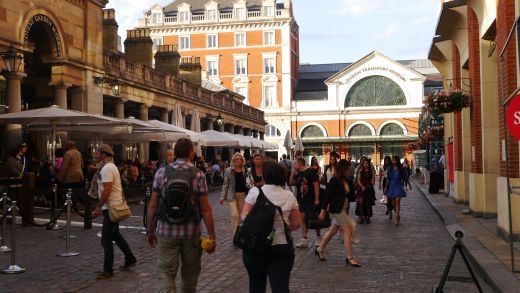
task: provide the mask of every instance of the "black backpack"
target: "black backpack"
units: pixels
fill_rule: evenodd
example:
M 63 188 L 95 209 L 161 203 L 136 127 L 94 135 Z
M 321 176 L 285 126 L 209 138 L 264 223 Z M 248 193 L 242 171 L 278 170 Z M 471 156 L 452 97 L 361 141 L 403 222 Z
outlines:
M 233 244 L 246 252 L 258 255 L 265 253 L 272 244 L 274 228 L 274 218 L 277 210 L 281 216 L 284 223 L 284 228 L 286 237 L 288 244 L 292 245 L 292 240 L 288 225 L 286 223 L 281 208 L 275 205 L 267 199 L 261 188 L 259 188 L 259 194 L 255 204 L 252 209 L 245 218 L 244 222 L 239 225 L 233 239 Z
M 167 179 L 165 190 L 161 197 L 157 214 L 157 218 L 172 224 L 179 224 L 184 223 L 194 218 L 197 214 L 192 183 L 198 171 L 198 169 L 194 167 L 182 170 L 173 168 L 173 167 L 169 165 L 165 167 L 165 172 Z

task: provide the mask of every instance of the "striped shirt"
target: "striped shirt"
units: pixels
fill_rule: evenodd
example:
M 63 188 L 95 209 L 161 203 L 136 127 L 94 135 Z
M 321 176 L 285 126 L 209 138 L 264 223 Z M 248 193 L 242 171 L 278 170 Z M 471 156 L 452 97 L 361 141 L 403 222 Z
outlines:
M 194 193 L 194 199 L 195 216 L 193 219 L 181 224 L 173 224 L 157 219 L 156 234 L 161 237 L 178 238 L 190 238 L 199 236 L 201 231 L 200 218 L 200 214 L 198 206 L 198 199 L 203 196 L 207 196 L 208 189 L 205 175 L 203 172 L 199 171 L 193 180 L 192 184 Z M 168 179 L 165 171 L 165 167 L 161 167 L 156 173 L 153 184 L 153 191 L 158 193 L 159 199 L 159 203 L 164 195 Z M 185 170 L 196 166 L 186 159 L 177 159 L 171 166 L 176 169 Z

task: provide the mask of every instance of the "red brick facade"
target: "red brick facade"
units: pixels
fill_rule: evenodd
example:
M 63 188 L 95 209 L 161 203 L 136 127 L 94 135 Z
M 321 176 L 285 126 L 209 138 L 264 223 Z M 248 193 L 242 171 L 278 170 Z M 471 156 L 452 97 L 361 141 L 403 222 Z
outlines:
M 471 133 L 472 157 L 472 172 L 482 174 L 483 170 L 482 153 L 482 130 L 481 107 L 481 91 L 480 60 L 480 47 L 479 24 L 478 19 L 473 9 L 468 6 L 468 39 L 469 61 L 469 74 L 471 82 L 471 93 L 473 97 L 471 112 Z
M 499 84 L 498 91 L 499 101 L 500 141 L 504 140 L 506 131 L 503 126 L 502 120 L 504 115 L 502 106 L 504 101 L 514 92 L 517 87 L 516 41 L 514 33 L 513 37 L 507 46 L 503 57 L 502 66 L 498 67 Z M 515 20 L 515 0 L 497 0 L 497 17 L 496 24 L 497 26 L 496 47 L 499 65 L 500 65 L 500 56 L 498 56 L 504 47 L 510 31 L 511 27 Z M 508 134 L 508 138 L 509 142 L 508 146 L 509 151 L 510 173 L 511 177 L 515 178 L 519 178 L 519 153 L 518 144 L 514 138 Z M 506 162 L 501 160 L 500 176 L 506 176 Z M 502 159 L 503 155 L 501 146 L 500 150 Z M 502 85 L 501 74 L 504 81 Z
M 463 165 L 462 126 L 462 116 L 461 112 L 457 112 L 454 114 L 455 134 L 454 132 L 455 160 L 455 171 L 463 171 Z M 453 43 L 452 48 L 453 63 L 452 64 L 453 84 L 452 84 L 454 88 L 459 89 L 461 88 L 461 69 L 460 54 L 457 46 Z

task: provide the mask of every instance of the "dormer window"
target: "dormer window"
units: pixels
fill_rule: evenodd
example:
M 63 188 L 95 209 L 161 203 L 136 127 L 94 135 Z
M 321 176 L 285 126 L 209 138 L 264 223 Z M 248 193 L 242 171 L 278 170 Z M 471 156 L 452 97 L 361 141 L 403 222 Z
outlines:
M 235 11 L 235 18 L 241 20 L 247 19 L 246 18 L 246 9 L 243 7 L 238 7 L 234 9 Z
M 179 16 L 178 18 L 179 22 L 189 22 L 189 18 L 190 12 L 188 11 L 181 11 L 179 12 Z
M 217 10 L 215 9 L 208 9 L 206 13 L 207 15 L 207 20 L 213 21 L 217 20 Z
M 269 17 L 273 17 L 274 15 L 274 6 L 270 6 L 271 5 L 267 6 L 264 6 L 263 8 L 264 12 L 264 16 Z
M 152 13 L 152 23 L 157 24 L 162 23 L 162 13 Z

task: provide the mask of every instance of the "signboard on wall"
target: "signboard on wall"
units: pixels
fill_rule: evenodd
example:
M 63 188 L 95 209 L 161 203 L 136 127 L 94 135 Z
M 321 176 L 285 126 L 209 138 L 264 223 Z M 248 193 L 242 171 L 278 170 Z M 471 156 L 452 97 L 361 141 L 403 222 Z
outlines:
M 513 98 L 507 108 L 506 113 L 506 125 L 509 132 L 516 140 L 520 140 L 520 94 L 513 97 Z

